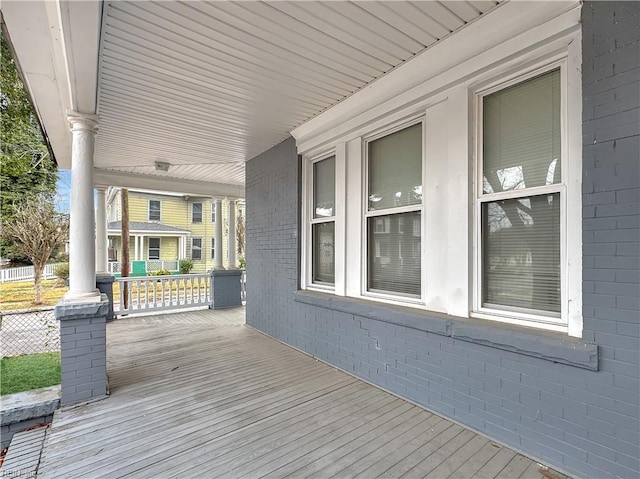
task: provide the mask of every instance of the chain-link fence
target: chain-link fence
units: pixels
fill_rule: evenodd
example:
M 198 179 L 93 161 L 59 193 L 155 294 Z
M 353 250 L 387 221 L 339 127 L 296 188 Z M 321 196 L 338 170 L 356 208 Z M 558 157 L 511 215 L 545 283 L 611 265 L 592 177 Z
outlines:
M 0 357 L 5 357 L 53 351 L 59 351 L 59 322 L 55 319 L 53 308 L 40 308 L 34 309 L 15 311 L 0 312 Z

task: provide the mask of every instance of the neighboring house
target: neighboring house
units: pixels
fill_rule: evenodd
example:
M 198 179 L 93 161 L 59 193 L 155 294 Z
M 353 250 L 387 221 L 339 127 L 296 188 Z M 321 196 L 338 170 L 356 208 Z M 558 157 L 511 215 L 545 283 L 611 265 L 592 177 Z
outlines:
M 222 201 L 222 212 L 216 211 L 215 200 L 210 197 L 200 197 L 171 193 L 129 189 L 129 241 L 130 257 L 132 261 L 160 260 L 170 262 L 186 258 L 192 259 L 194 264 L 193 272 L 203 272 L 213 268 L 215 256 L 215 227 L 217 221 L 222 221 L 223 239 L 222 243 L 223 265 L 227 267 L 228 233 L 228 201 Z M 121 221 L 122 217 L 120 188 L 110 188 L 107 195 L 108 241 L 109 262 L 119 262 L 121 254 Z M 236 200 L 236 225 L 244 221 L 244 200 Z

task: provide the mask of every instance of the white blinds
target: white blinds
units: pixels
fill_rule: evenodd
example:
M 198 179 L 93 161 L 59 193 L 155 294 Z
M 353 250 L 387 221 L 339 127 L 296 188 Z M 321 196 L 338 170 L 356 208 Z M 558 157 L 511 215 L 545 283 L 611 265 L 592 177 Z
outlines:
M 417 124 L 379 139 L 372 141 L 368 144 L 369 169 L 368 186 L 369 199 L 368 204 L 369 210 L 380 210 L 395 207 L 421 204 L 422 198 L 422 124 Z
M 421 292 L 421 212 L 410 212 L 397 214 L 372 217 L 368 218 L 368 290 L 372 291 L 393 292 L 407 295 L 420 296 Z
M 312 255 L 312 283 L 334 284 L 335 280 L 335 223 L 334 219 L 335 211 L 335 156 L 314 163 L 312 176 L 313 180 L 313 218 L 311 227 Z
M 376 292 L 388 292 L 411 296 L 421 296 L 421 218 L 422 196 L 422 124 L 420 123 L 368 143 L 368 203 L 367 224 L 368 290 Z
M 483 192 L 481 196 L 482 268 L 482 306 L 491 308 L 528 311 L 547 316 L 558 317 L 561 309 L 561 180 L 561 107 L 560 70 L 557 69 L 483 97 Z M 535 195 L 529 194 L 529 188 L 546 186 L 548 193 Z M 504 191 L 515 192 L 510 200 L 495 195 Z
M 561 141 L 560 114 L 560 70 L 555 70 L 484 97 L 483 108 L 483 145 L 484 193 L 496 193 L 502 191 L 548 185 L 560 182 L 561 175 L 560 154 Z
M 484 203 L 482 210 L 483 306 L 496 308 L 504 307 L 521 308 L 541 312 L 560 313 L 560 193 L 555 194 Z
M 314 218 L 325 217 L 330 217 L 334 216 L 335 193 L 335 157 L 331 157 L 313 164 L 313 179 L 314 205 L 313 210 Z

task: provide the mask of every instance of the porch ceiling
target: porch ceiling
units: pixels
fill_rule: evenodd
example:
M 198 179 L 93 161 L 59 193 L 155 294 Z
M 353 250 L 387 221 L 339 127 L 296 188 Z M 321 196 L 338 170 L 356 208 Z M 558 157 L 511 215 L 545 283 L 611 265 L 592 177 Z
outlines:
M 201 179 L 240 185 L 244 183 L 244 162 L 283 140 L 293 128 L 338 102 L 495 6 L 495 1 L 415 2 L 108 2 L 104 10 L 99 77 L 98 109 L 101 119 L 96 155 L 97 167 L 138 174 L 155 174 L 154 161 L 171 163 L 168 176 L 194 180 Z

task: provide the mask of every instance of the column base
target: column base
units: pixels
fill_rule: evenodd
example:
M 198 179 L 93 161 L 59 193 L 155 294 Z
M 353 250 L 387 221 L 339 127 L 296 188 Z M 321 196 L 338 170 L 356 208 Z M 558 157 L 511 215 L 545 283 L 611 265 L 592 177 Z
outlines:
M 106 363 L 106 320 L 109 308 L 109 303 L 106 294 L 101 294 L 96 302 L 86 299 L 75 301 L 65 297 L 55 306 L 55 318 L 60 321 L 60 341 L 62 374 L 61 389 L 61 405 L 66 406 L 85 402 L 104 397 L 108 394 Z

